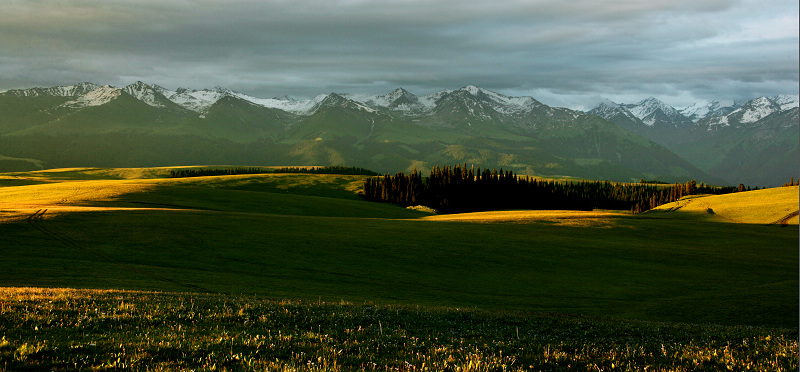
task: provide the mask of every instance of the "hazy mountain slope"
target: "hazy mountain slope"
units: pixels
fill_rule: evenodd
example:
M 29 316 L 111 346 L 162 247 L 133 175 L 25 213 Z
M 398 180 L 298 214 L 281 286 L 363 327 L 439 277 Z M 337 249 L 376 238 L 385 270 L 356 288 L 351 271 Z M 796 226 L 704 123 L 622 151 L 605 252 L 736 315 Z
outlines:
M 721 102 L 717 101 L 712 101 L 705 103 L 695 103 L 678 111 L 693 122 L 696 122 L 706 117 L 719 116 L 725 116 L 737 108 L 734 106 L 723 106 Z
M 774 97 L 762 97 L 730 107 L 721 107 L 717 102 L 703 109 L 687 110 L 694 115 L 685 119 L 692 121 L 691 125 L 676 116 L 652 116 L 653 124 L 649 125 L 630 111 L 631 107 L 636 106 L 640 116 L 646 110 L 639 105 L 617 105 L 606 102 L 587 112 L 615 122 L 626 128 L 662 144 L 700 169 L 730 184 L 742 183 L 763 186 L 777 186 L 800 170 L 800 158 L 797 154 L 799 123 L 797 118 L 798 96 L 782 95 Z M 663 112 L 674 112 L 668 109 Z
M 59 114 L 61 105 L 66 103 L 101 87 L 90 83 L 81 83 L 76 85 L 45 88 L 37 88 L 13 90 L 0 93 L 0 134 L 12 132 L 32 126 L 41 124 L 51 120 Z
M 52 109 L 52 114 L 47 117 L 46 121 L 8 134 L 15 135 L 38 133 L 53 135 L 58 134 L 94 134 L 116 132 L 125 132 L 145 134 L 159 131 L 166 127 L 175 125 L 185 116 L 184 112 L 155 107 L 151 106 L 120 90 L 112 91 L 108 90 L 94 97 L 82 96 Z
M 597 116 L 613 122 L 630 131 L 640 134 L 645 134 L 649 128 L 637 117 L 626 108 L 611 101 L 607 101 L 600 104 L 591 110 L 586 112 L 587 114 Z
M 708 172 L 730 180 L 752 185 L 773 186 L 781 184 L 790 177 L 796 177 L 799 166 L 800 153 L 798 142 L 800 135 L 800 128 L 797 107 L 788 110 L 775 112 L 752 123 L 723 128 L 698 127 L 691 135 L 692 140 L 676 147 L 676 151 L 696 160 L 699 164 L 707 166 Z
M 653 97 L 650 97 L 636 104 L 623 105 L 626 109 L 639 119 L 646 125 L 655 128 L 687 128 L 691 127 L 691 120 L 682 114 L 676 109 Z
M 234 96 L 227 95 L 220 98 L 201 113 L 189 115 L 179 126 L 170 131 L 165 131 L 164 134 L 189 134 L 214 138 L 221 138 L 242 143 L 247 143 L 262 138 L 275 138 L 281 136 L 288 125 L 292 124 L 297 118 L 293 115 L 281 110 L 260 106 Z
M 69 97 L 53 96 L 22 97 L 7 93 L 0 93 L 0 135 L 22 130 L 26 128 L 44 123 L 55 117 L 55 108 L 71 99 Z

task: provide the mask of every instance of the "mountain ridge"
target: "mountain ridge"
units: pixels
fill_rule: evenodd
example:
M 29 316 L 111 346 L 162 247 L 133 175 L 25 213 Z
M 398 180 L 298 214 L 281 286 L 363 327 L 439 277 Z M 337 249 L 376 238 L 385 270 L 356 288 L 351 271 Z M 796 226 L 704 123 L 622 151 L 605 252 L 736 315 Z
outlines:
M 646 110 L 638 106 L 645 101 L 636 104 L 620 104 L 604 102 L 587 112 L 617 123 L 625 128 L 663 145 L 688 160 L 701 169 L 730 182 L 747 182 L 759 184 L 776 184 L 767 180 L 777 178 L 777 173 L 795 174 L 799 166 L 800 151 L 797 140 L 800 124 L 797 119 L 798 95 L 778 95 L 771 97 L 760 97 L 744 102 L 737 102 L 730 106 L 723 106 L 716 101 L 695 110 L 676 110 L 679 115 L 666 115 L 651 117 L 654 121 L 649 124 L 644 121 L 645 116 L 638 116 L 629 110 L 633 107 L 641 112 Z
M 0 142 L 3 156 L 39 160 L 49 165 L 92 165 L 91 160 L 114 166 L 176 164 L 180 162 L 205 163 L 300 165 L 358 165 L 384 172 L 423 170 L 437 165 L 468 162 L 488 167 L 502 167 L 523 174 L 635 181 L 640 178 L 682 181 L 695 178 L 718 184 L 729 181 L 706 173 L 646 136 L 647 128 L 672 131 L 696 124 L 684 116 L 680 126 L 658 123 L 681 113 L 654 98 L 643 101 L 650 108 L 637 111 L 641 119 L 628 110 L 629 125 L 591 113 L 546 105 L 531 97 L 511 97 L 471 85 L 455 90 L 446 90 L 419 97 L 401 87 L 380 96 L 330 92 L 308 100 L 296 100 L 289 98 L 258 98 L 219 87 L 201 90 L 177 89 L 173 91 L 159 86 L 137 82 L 121 88 L 84 83 L 71 86 L 0 92 Z M 75 143 L 61 160 L 32 144 L 45 142 L 56 148 L 63 148 L 53 136 L 69 136 Z M 96 149 L 98 140 L 130 151 L 96 159 L 110 149 Z M 642 119 L 654 121 L 652 127 L 642 123 Z M 791 104 L 791 99 L 783 99 L 781 105 Z M 625 106 L 609 103 L 608 108 Z M 21 145 L 28 140 L 29 148 Z

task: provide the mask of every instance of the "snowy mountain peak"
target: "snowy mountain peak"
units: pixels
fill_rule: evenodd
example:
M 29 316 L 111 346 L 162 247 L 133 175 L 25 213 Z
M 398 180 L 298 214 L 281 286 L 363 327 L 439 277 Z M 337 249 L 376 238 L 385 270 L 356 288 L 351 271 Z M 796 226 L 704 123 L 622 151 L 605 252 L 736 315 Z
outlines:
M 620 107 L 620 105 L 608 99 L 604 99 L 596 106 L 603 106 L 611 108 L 616 108 Z
M 798 99 L 798 95 L 780 95 L 772 97 L 761 97 L 742 103 L 736 103 L 740 106 L 722 115 L 709 115 L 702 123 L 707 126 L 709 131 L 714 131 L 724 127 L 749 127 L 760 121 L 770 115 L 798 107 L 797 103 Z
M 384 108 L 407 113 L 415 113 L 423 111 L 426 107 L 420 103 L 419 98 L 413 94 L 402 88 L 398 88 L 391 92 L 386 94 L 376 96 L 370 95 L 348 94 L 339 94 L 344 97 L 370 107 Z
M 153 86 L 148 85 L 140 81 L 138 81 L 123 88 L 122 90 L 143 102 L 154 107 L 166 107 L 159 99 L 163 94 Z
M 671 106 L 653 97 L 650 97 L 636 104 L 622 105 L 637 118 L 649 126 L 653 126 L 660 122 L 671 121 L 686 121 L 687 119 L 677 110 Z
M 387 96 L 391 96 L 396 97 L 407 95 L 411 95 L 413 96 L 414 95 L 402 87 L 398 87 L 400 88 L 397 88 L 393 91 L 387 94 Z
M 327 96 L 321 103 L 325 105 L 329 105 L 334 106 L 344 104 L 344 103 L 349 101 L 349 99 L 339 94 L 333 92 L 327 95 Z
M 442 97 L 451 94 L 456 94 L 460 96 L 464 99 L 471 99 L 482 104 L 487 106 L 497 112 L 506 115 L 524 115 L 532 111 L 535 108 L 543 105 L 531 97 L 511 97 L 471 85 L 469 85 L 454 92 L 446 93 L 442 92 Z
M 638 106 L 642 109 L 638 112 L 644 113 L 648 113 L 644 116 L 651 114 L 657 110 L 661 110 L 665 114 L 669 115 L 680 114 L 676 109 L 660 100 L 653 97 L 649 97 L 638 104 Z
M 183 88 L 179 88 L 175 91 L 164 90 L 160 92 L 162 94 L 171 101 L 187 109 L 197 112 L 201 112 L 205 110 L 226 94 L 213 90 L 202 90 L 200 91 Z
M 793 108 L 799 107 L 800 96 L 796 95 L 776 95 L 778 96 L 771 97 L 770 100 L 779 105 L 782 110 L 787 110 Z
M 439 101 L 443 98 L 453 92 L 449 90 L 443 90 L 438 92 L 433 93 L 420 97 L 420 102 L 428 108 L 434 108 Z
M 122 94 L 122 90 L 105 85 L 80 96 L 75 100 L 65 102 L 62 106 L 73 108 L 82 108 L 86 107 L 99 106 L 107 103 L 118 97 Z
M 126 88 L 137 89 L 143 90 L 146 89 L 151 89 L 152 87 L 145 83 L 141 81 L 137 81 L 133 83 L 128 85 Z
M 618 104 L 608 99 L 603 99 L 596 107 L 586 112 L 589 113 L 587 114 L 598 116 L 611 121 L 618 122 L 621 120 L 627 123 L 637 123 L 642 121 L 632 114 L 624 105 Z
M 460 89 L 460 91 L 464 91 L 474 96 L 478 96 L 479 94 L 483 92 L 484 91 L 480 88 L 471 84 Z
M 603 98 L 594 108 L 588 111 L 595 112 L 601 112 L 622 111 L 628 111 L 621 106 L 621 105 L 606 98 Z
M 68 96 L 76 96 L 88 93 L 97 89 L 101 86 L 91 83 L 87 82 L 83 82 L 78 84 L 66 87 L 56 87 L 62 89 L 61 94 L 59 95 Z
M 690 119 L 694 122 L 696 122 L 710 115 L 718 115 L 722 114 L 720 110 L 722 107 L 720 101 L 710 101 L 705 103 L 698 102 L 679 110 L 680 113 Z
M 14 90 L 8 91 L 11 94 L 22 97 L 32 97 L 45 95 L 67 97 L 76 97 L 92 91 L 100 87 L 98 85 L 91 83 L 86 82 L 67 86 L 56 86 L 48 88 L 35 88 Z
M 335 93 L 330 93 L 315 105 L 308 113 L 312 114 L 323 108 L 344 108 L 369 112 L 370 113 L 377 113 L 376 110 L 369 107 L 362 103 L 339 94 Z
M 384 97 L 392 102 L 396 101 L 400 99 L 413 100 L 417 100 L 417 96 L 402 88 L 398 88 L 393 91 L 387 94 L 379 96 L 377 97 Z
M 729 115 L 738 118 L 740 123 L 745 124 L 753 123 L 781 109 L 781 105 L 778 104 L 766 97 L 760 97 L 746 103 L 741 107 Z
M 392 110 L 404 112 L 409 114 L 414 113 L 420 113 L 426 110 L 426 106 L 420 101 L 419 97 L 402 88 L 398 88 L 387 94 L 376 97 L 375 102 L 377 106 L 385 107 Z

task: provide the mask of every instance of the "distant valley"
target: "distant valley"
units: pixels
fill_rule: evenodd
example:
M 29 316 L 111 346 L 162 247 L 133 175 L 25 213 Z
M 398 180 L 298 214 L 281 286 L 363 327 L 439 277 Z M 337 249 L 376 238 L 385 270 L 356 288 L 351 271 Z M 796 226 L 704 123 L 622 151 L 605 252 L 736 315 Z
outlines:
M 436 165 L 469 164 L 543 177 L 569 177 L 621 181 L 654 180 L 684 182 L 691 179 L 719 185 L 743 183 L 757 187 L 782 184 L 799 169 L 797 96 L 764 97 L 729 108 L 708 106 L 680 111 L 652 99 L 633 106 L 608 102 L 588 112 L 548 106 L 530 97 L 510 97 L 472 86 L 420 96 L 402 89 L 376 96 L 337 93 L 323 94 L 309 100 L 294 100 L 289 97 L 262 99 L 220 88 L 208 90 L 169 89 L 139 82 L 121 88 L 85 83 L 69 86 L 15 90 L 0 93 L 0 172 L 76 166 L 125 167 L 203 164 L 273 165 L 344 165 L 364 167 L 380 172 L 410 171 L 416 168 L 425 172 Z

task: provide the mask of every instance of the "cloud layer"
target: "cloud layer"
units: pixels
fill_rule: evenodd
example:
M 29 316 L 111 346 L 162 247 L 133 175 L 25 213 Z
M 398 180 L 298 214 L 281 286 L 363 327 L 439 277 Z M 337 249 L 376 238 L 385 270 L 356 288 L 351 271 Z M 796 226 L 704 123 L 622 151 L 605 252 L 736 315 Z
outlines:
M 219 85 L 263 98 L 285 94 L 305 98 L 326 92 L 384 93 L 401 86 L 419 95 L 472 84 L 510 95 L 530 95 L 548 104 L 580 108 L 606 97 L 622 103 L 654 96 L 678 106 L 709 99 L 750 99 L 761 95 L 798 94 L 798 3 L 794 0 L 677 0 L 672 2 L 575 0 L 482 1 L 468 0 L 304 0 L 234 0 L 225 2 L 206 0 L 9 0 L 0 7 L 0 90 L 88 81 L 122 86 L 138 80 L 169 87 L 205 88 Z

